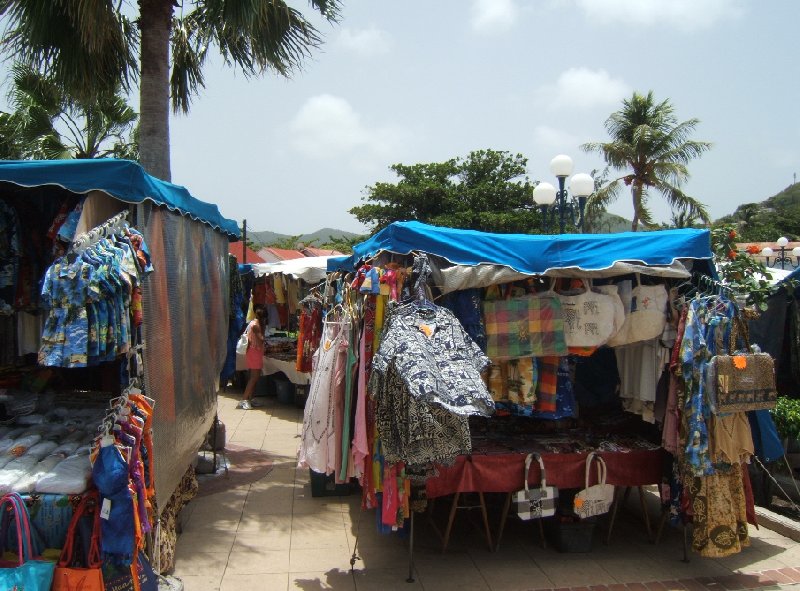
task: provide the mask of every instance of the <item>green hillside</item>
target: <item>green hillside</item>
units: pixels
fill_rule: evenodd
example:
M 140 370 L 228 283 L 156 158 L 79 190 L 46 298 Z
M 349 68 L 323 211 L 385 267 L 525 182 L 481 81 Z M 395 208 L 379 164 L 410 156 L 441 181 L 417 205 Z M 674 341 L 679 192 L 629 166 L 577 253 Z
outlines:
M 361 235 L 341 230 L 329 228 L 323 228 L 312 233 L 304 234 L 296 237 L 296 241 L 306 246 L 322 247 L 329 244 L 339 242 L 347 242 Z M 247 238 L 249 242 L 257 246 L 267 246 L 278 244 L 285 248 L 290 248 L 285 244 L 295 236 L 269 231 L 254 231 L 248 233 Z
M 782 235 L 792 240 L 800 239 L 800 184 L 795 183 L 777 194 L 760 203 L 750 203 L 741 205 L 731 214 L 718 219 L 716 224 L 735 224 L 739 227 L 740 240 L 744 242 L 773 241 Z

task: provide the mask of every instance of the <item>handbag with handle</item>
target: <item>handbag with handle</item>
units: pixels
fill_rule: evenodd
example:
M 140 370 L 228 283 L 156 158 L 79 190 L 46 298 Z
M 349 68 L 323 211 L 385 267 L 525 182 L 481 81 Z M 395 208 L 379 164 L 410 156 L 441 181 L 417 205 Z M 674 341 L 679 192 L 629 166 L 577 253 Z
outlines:
M 651 285 L 641 285 L 640 275 L 636 273 L 637 285 L 631 290 L 630 311 L 625 318 L 625 322 L 618 332 L 608 341 L 608 345 L 614 347 L 652 339 L 660 337 L 663 333 L 667 318 L 666 313 L 667 309 L 668 295 L 666 288 L 663 284 Z
M 237 342 L 236 347 L 236 355 L 245 355 L 247 352 L 249 344 L 249 336 L 248 338 L 249 324 L 240 336 Z
M 584 291 L 576 294 L 558 294 L 564 320 L 564 332 L 568 347 L 597 347 L 606 343 L 615 331 L 614 321 L 617 295 L 610 295 L 592 290 L 590 284 L 584 280 Z
M 567 349 L 564 334 L 564 324 L 559 300 L 550 292 L 508 299 L 491 300 L 483 302 L 483 311 L 487 341 L 487 356 L 494 360 L 503 360 L 534 356 L 557 356 L 566 355 Z
M 763 410 L 775 408 L 777 401 L 777 393 L 774 361 L 768 353 L 750 353 L 750 345 L 746 326 L 740 317 L 734 318 L 730 339 L 729 352 L 735 351 L 737 335 L 742 338 L 745 352 L 738 354 L 716 355 L 711 359 L 707 371 L 711 386 L 707 388 L 710 410 L 714 413 L 727 413 L 756 410 Z
M 104 583 L 101 569 L 102 565 L 100 554 L 100 526 L 99 495 L 96 491 L 85 496 L 81 501 L 76 509 L 70 522 L 64 547 L 54 573 L 52 591 L 105 591 Z M 91 519 L 92 524 L 87 556 L 82 557 L 75 554 L 79 546 L 79 532 L 81 521 L 86 518 Z
M 29 513 L 22 498 L 16 493 L 7 493 L 0 501 L 0 556 L 4 553 L 5 547 L 11 520 L 15 520 L 16 548 L 19 558 L 15 561 L 0 561 L 0 591 L 49 591 L 51 587 L 55 563 L 34 558 L 34 552 L 31 534 L 31 527 Z
M 515 493 L 515 500 L 517 507 L 517 514 L 521 520 L 531 520 L 555 515 L 558 496 L 558 488 L 547 485 L 545 468 L 541 456 L 537 453 L 529 453 L 525 460 L 524 483 L 524 489 Z M 533 489 L 529 488 L 528 482 L 530 467 L 534 456 L 538 462 L 541 473 L 540 487 Z
M 578 492 L 573 501 L 573 511 L 581 518 L 585 518 L 603 514 L 609 512 L 614 500 L 614 486 L 606 483 L 606 475 L 607 469 L 604 460 L 593 451 L 586 458 L 585 488 Z M 589 486 L 592 463 L 597 463 L 597 484 Z

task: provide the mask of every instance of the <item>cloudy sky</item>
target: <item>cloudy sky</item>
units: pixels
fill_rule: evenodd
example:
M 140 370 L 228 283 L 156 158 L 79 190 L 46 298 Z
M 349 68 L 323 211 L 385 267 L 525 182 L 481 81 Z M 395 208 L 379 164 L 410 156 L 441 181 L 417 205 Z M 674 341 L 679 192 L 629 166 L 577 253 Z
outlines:
M 601 166 L 600 160 L 579 150 L 581 142 L 607 140 L 603 122 L 634 91 L 654 91 L 656 99 L 671 99 L 680 120 L 699 118 L 695 139 L 713 142 L 714 148 L 692 164 L 688 192 L 708 205 L 714 218 L 731 212 L 740 203 L 762 200 L 790 185 L 800 166 L 800 78 L 797 67 L 800 2 L 791 0 L 438 0 L 345 0 L 339 25 L 316 21 L 327 42 L 290 81 L 272 76 L 251 80 L 216 63 L 207 71 L 207 88 L 188 114 L 172 120 L 172 181 L 187 186 L 196 197 L 217 203 L 225 216 L 247 222 L 252 229 L 297 234 L 328 227 L 360 232 L 365 230 L 346 210 L 360 204 L 366 185 L 395 178 L 387 167 L 393 163 L 437 162 L 487 147 L 527 156 L 530 179 L 552 181 L 548 161 L 559 152 L 573 156 L 576 173 Z M 611 211 L 630 218 L 631 204 L 624 197 Z M 668 208 L 655 205 L 656 218 L 667 220 Z M 311 13 L 306 2 L 295 0 L 299 9 Z

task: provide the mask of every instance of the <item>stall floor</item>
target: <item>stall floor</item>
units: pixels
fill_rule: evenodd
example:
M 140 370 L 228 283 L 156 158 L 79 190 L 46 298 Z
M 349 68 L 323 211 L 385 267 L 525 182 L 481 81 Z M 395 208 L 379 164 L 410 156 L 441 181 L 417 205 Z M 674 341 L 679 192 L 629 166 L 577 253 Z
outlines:
M 703 559 L 696 555 L 683 562 L 683 531 L 666 526 L 658 546 L 648 541 L 636 490 L 619 513 L 608 544 L 606 522 L 599 522 L 590 554 L 559 553 L 549 545 L 543 549 L 536 524 L 509 517 L 499 551 L 489 552 L 479 511 L 457 511 L 447 551 L 443 553 L 434 522 L 440 530 L 447 518 L 447 502 L 438 501 L 435 514 L 416 518 L 413 582 L 408 582 L 408 538 L 376 533 L 375 512 L 360 510 L 360 495 L 312 498 L 309 472 L 295 467 L 303 410 L 279 403 L 275 398 L 258 398 L 265 406 L 247 411 L 235 409 L 241 393 L 230 389 L 219 393 L 219 414 L 227 429 L 231 467 L 229 476 L 218 476 L 201 483 L 201 494 L 187 505 L 181 516 L 182 532 L 177 541 L 175 575 L 183 581 L 186 591 L 237 590 L 315 590 L 384 591 L 423 589 L 430 591 L 502 591 L 547 589 L 591 591 L 639 591 L 769 589 L 800 589 L 800 544 L 766 529 L 751 528 L 751 546 L 738 555 L 722 559 Z M 487 495 L 491 534 L 497 531 L 502 499 Z M 651 519 L 657 521 L 659 511 L 655 495 L 646 495 Z M 357 558 L 351 570 L 354 548 Z

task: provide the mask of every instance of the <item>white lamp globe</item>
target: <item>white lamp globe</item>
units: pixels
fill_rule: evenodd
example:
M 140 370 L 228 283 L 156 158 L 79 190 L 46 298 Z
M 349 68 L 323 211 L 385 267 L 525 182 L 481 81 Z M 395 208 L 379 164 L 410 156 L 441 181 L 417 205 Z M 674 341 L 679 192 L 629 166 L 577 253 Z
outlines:
M 545 182 L 540 182 L 534 189 L 532 194 L 534 202 L 538 205 L 543 205 L 547 206 L 552 205 L 555 201 L 557 192 L 555 188 L 552 184 Z
M 778 247 L 785 247 L 788 245 L 788 241 L 789 242 L 787 238 L 782 236 L 783 237 L 778 238 L 777 243 Z
M 587 197 L 593 193 L 594 189 L 594 179 L 589 174 L 583 173 L 579 173 L 572 176 L 569 183 L 570 191 L 574 197 Z
M 762 256 L 768 257 L 773 255 L 774 253 L 773 249 L 769 247 L 764 247 L 761 252 Z
M 796 257 L 800 257 L 800 246 L 796 247 L 795 246 L 792 250 L 792 255 Z
M 567 177 L 573 172 L 573 161 L 569 156 L 561 154 L 553 158 L 550 163 L 550 171 L 557 177 Z

